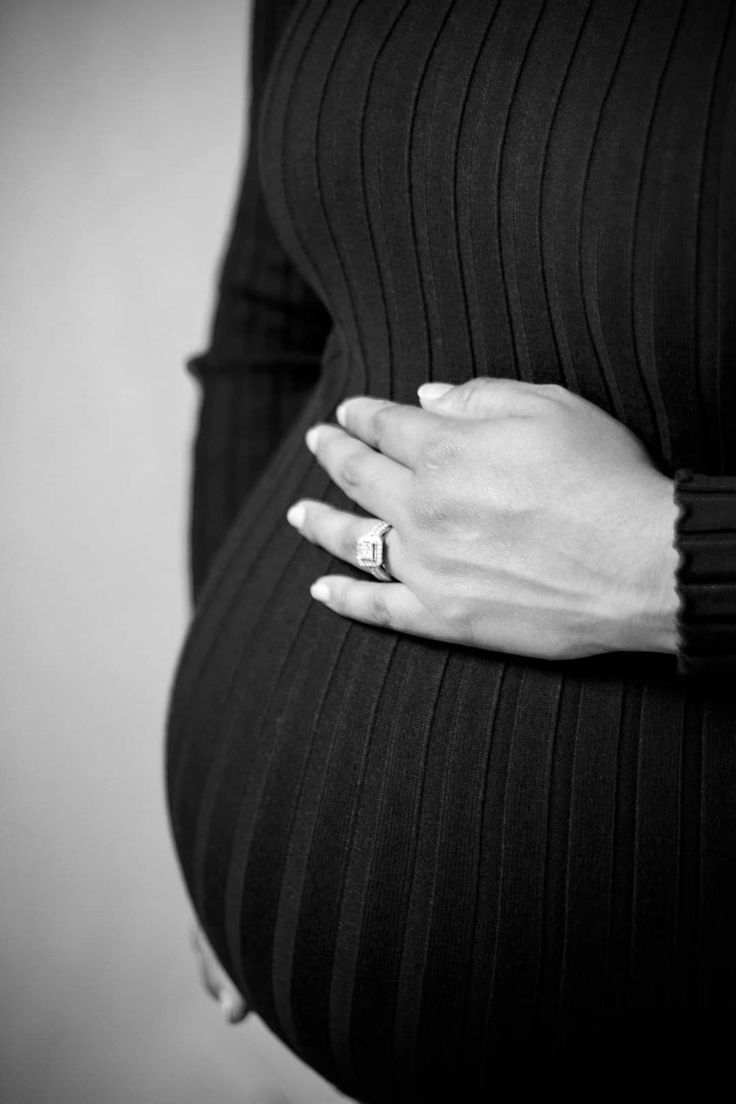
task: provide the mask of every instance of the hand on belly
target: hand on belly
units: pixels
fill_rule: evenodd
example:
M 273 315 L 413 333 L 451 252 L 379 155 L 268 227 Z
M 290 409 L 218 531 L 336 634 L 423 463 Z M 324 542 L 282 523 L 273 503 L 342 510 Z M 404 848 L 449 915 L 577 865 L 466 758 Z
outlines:
M 456 387 L 432 383 L 420 389 L 421 408 L 360 396 L 347 400 L 338 410 L 339 426 L 321 424 L 310 429 L 306 442 L 330 476 L 371 517 L 359 517 L 314 500 L 300 500 L 287 517 L 303 536 L 355 566 L 357 542 L 379 518 L 392 526 L 385 537 L 386 562 L 394 581 L 376 582 L 335 575 L 318 580 L 311 593 L 339 615 L 429 638 L 554 660 L 570 659 L 618 650 L 676 652 L 675 517 L 672 481 L 657 470 L 638 437 L 603 410 L 563 387 L 481 377 Z

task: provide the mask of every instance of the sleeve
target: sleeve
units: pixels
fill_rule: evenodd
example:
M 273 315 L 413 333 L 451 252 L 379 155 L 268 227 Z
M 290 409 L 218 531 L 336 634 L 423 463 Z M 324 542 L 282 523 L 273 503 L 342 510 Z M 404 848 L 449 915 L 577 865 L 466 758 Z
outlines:
M 676 586 L 679 602 L 677 621 L 678 638 L 677 667 L 679 675 L 719 681 L 736 677 L 736 476 L 698 474 L 688 469 L 680 469 L 675 473 L 674 486 L 675 502 L 678 508 L 674 542 L 678 555 Z
M 250 98 L 247 141 L 238 197 L 221 265 L 208 348 L 188 361 L 186 366 L 198 381 L 200 391 L 191 472 L 189 510 L 189 567 L 192 598 L 196 601 L 213 558 L 244 499 L 307 398 L 318 377 L 321 357 L 331 324 L 330 313 L 296 269 L 276 237 L 264 201 L 259 174 L 256 137 L 263 90 L 275 48 L 296 0 L 253 0 L 250 21 Z

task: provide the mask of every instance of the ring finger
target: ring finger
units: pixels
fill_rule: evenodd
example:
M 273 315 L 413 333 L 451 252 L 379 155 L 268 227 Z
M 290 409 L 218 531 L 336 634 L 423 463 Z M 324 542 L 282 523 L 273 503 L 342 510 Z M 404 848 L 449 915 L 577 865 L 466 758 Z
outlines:
M 301 500 L 293 505 L 287 513 L 287 520 L 303 536 L 354 567 L 359 567 L 357 555 L 357 543 L 380 519 L 368 517 L 358 517 L 319 501 L 311 500 Z M 392 576 L 399 581 L 405 581 L 403 558 L 401 546 L 396 530 L 392 527 L 383 537 L 384 565 Z

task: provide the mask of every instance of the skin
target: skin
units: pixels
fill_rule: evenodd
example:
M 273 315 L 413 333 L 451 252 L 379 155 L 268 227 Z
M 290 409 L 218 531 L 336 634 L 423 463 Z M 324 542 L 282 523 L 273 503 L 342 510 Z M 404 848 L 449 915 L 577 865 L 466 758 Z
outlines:
M 334 575 L 317 580 L 310 591 L 335 613 L 367 623 L 429 638 L 551 660 L 573 659 L 610 651 L 677 652 L 674 527 L 677 513 L 671 480 L 658 471 L 641 442 L 629 429 L 592 403 L 560 386 L 482 377 L 459 386 L 432 383 L 419 389 L 420 408 L 359 396 L 343 402 L 336 415 L 339 425 L 318 424 L 307 433 L 307 445 L 333 480 L 369 517 L 341 511 L 314 499 L 296 502 L 286 517 L 303 537 L 356 567 L 356 542 L 379 517 L 393 526 L 384 539 L 387 565 L 396 583 Z
M 201 928 L 195 924 L 192 930 L 192 945 L 197 958 L 201 982 L 206 991 L 218 1002 L 226 1022 L 233 1024 L 241 1022 L 247 1017 L 248 1010 L 245 1000 L 224 970 L 207 938 Z

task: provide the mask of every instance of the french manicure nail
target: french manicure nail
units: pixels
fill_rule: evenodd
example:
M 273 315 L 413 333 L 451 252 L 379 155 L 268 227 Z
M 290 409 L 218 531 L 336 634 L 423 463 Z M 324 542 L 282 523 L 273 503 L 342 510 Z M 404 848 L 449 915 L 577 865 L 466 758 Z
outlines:
M 329 600 L 329 589 L 326 583 L 321 580 L 317 580 L 310 588 L 310 592 L 313 598 L 317 599 L 318 601 L 325 602 Z
M 317 440 L 319 433 L 319 427 L 315 426 L 308 430 L 305 436 L 305 441 L 307 446 L 313 454 L 316 450 Z
M 416 390 L 421 399 L 430 401 L 438 399 L 452 389 L 454 385 L 446 383 L 434 382 L 430 382 L 422 385 Z
M 303 504 L 298 503 L 291 506 L 286 515 L 286 519 L 289 524 L 298 529 L 302 528 L 305 518 L 306 511 Z
M 220 999 L 220 1005 L 226 1021 L 231 1024 L 236 1024 L 241 1022 L 247 1016 L 247 1006 L 241 996 L 228 993 L 225 999 Z

